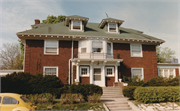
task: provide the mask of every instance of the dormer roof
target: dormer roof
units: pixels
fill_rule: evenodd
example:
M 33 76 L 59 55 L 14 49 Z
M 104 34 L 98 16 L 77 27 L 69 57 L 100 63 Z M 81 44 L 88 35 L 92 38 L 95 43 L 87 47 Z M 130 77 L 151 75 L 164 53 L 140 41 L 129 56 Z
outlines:
M 119 26 L 125 21 L 113 18 L 106 18 L 104 19 L 103 19 L 99 25 L 99 28 L 103 28 L 106 23 L 118 23 L 118 27 Z
M 69 25 L 69 21 L 72 20 L 84 21 L 84 25 L 86 25 L 89 19 L 89 18 L 76 15 L 71 15 L 73 16 L 67 16 L 65 19 L 65 24 L 66 26 Z

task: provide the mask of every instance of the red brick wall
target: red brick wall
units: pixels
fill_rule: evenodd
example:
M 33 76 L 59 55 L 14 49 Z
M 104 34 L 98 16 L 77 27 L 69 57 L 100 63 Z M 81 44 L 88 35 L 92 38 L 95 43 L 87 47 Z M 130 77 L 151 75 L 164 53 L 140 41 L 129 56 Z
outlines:
M 114 55 L 115 60 L 117 57 L 116 55 L 120 54 L 120 59 L 123 59 L 123 61 L 120 65 L 120 71 L 119 69 L 120 74 L 118 75 L 124 75 L 128 77 L 131 77 L 131 68 L 134 67 L 142 67 L 144 70 L 144 80 L 147 80 L 158 76 L 157 68 L 156 51 L 156 47 L 153 45 L 142 45 L 143 57 L 131 57 L 130 52 L 130 44 L 120 43 L 114 43 L 113 46 L 113 53 L 115 56 Z
M 106 77 L 106 86 L 113 86 L 113 84 L 115 81 L 115 77 Z
M 176 73 L 176 77 L 180 76 L 179 75 L 179 69 L 177 67 L 175 70 Z
M 90 77 L 80 77 L 80 83 L 86 84 L 90 84 Z
M 68 61 L 71 57 L 71 50 L 72 42 L 70 41 L 59 41 L 59 55 L 44 55 L 44 40 L 26 40 L 26 44 L 25 59 L 25 72 L 30 72 L 31 74 L 35 74 L 39 73 L 42 74 L 43 72 L 43 66 L 58 66 L 58 76 L 61 80 L 63 84 L 67 83 L 68 71 L 68 67 L 69 62 Z

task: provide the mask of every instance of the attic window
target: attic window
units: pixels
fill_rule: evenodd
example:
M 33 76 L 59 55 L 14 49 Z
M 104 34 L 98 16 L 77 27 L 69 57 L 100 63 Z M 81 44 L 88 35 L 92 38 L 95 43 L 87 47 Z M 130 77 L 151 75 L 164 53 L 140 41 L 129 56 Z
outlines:
M 117 28 L 118 30 L 117 25 L 118 24 L 113 23 L 108 23 L 108 32 L 118 32 Z
M 71 30 L 82 30 L 82 21 L 71 21 Z

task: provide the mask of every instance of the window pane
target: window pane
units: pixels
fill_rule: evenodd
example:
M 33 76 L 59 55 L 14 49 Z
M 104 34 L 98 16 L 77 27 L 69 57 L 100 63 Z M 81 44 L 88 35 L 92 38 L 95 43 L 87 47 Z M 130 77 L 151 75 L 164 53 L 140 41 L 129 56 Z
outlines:
M 160 76 L 163 77 L 163 70 L 159 70 Z
M 96 81 L 100 81 L 101 79 L 101 75 L 94 75 L 94 80 Z
M 116 24 L 109 24 L 109 28 L 116 28 Z
M 169 77 L 168 74 L 168 70 L 166 68 L 164 71 L 164 77 Z
M 56 41 L 46 41 L 46 47 L 57 47 L 58 42 Z
M 107 75 L 112 75 L 113 74 L 112 69 L 113 68 L 107 68 Z
M 86 48 L 81 48 L 81 53 L 86 53 Z
M 18 101 L 16 99 L 9 97 L 3 97 L 3 103 L 1 104 L 17 104 Z
M 51 48 L 47 47 L 46 49 L 46 53 L 57 53 L 57 48 Z
M 80 26 L 80 21 L 73 21 L 73 26 Z
M 92 48 L 102 48 L 102 41 L 93 41 L 92 44 Z
M 99 68 L 94 68 L 94 74 L 101 74 L 101 69 Z
M 93 47 L 92 52 L 101 52 L 102 49 L 100 48 L 94 48 Z
M 87 75 L 87 68 L 81 68 L 81 75 Z
M 170 69 L 170 76 L 174 76 L 174 70 L 172 69 Z
M 56 68 L 45 68 L 45 75 L 55 75 L 56 77 Z
M 141 52 L 139 51 L 132 51 L 132 56 L 141 56 Z
M 142 77 L 142 69 L 133 69 L 132 71 L 133 77 L 136 76 L 138 76 L 139 79 L 143 78 Z
M 132 51 L 141 51 L 140 46 L 141 45 L 132 45 Z
M 107 53 L 111 53 L 111 43 L 107 43 Z

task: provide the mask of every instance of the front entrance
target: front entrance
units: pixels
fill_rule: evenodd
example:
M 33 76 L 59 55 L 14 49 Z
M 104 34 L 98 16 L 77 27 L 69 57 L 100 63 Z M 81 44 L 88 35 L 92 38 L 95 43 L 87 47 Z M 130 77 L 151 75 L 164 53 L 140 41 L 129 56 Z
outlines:
M 94 77 L 94 84 L 97 85 L 102 86 L 102 76 L 101 78 L 102 74 L 101 68 L 94 68 L 93 72 L 94 76 L 93 79 Z

